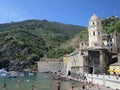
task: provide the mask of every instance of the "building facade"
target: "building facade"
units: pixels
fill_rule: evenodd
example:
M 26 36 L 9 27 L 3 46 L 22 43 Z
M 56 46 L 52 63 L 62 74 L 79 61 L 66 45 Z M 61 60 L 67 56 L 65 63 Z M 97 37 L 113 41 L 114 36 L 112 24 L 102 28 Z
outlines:
M 89 45 L 85 44 L 85 42 L 81 42 L 79 45 L 79 49 L 76 51 L 68 55 L 66 55 L 66 60 L 65 58 L 64 66 L 66 70 L 66 74 L 70 71 L 72 73 L 80 74 L 89 73 L 94 74 L 92 73 L 99 74 L 107 73 L 108 68 L 109 70 L 109 65 L 112 60 L 112 56 L 111 52 L 116 52 L 116 48 L 118 48 L 119 44 L 117 42 L 118 38 L 117 37 L 111 38 L 111 40 L 114 39 L 114 43 L 113 41 L 109 42 L 108 41 L 108 36 L 107 39 L 104 39 L 104 36 L 107 35 L 103 33 L 103 29 L 100 18 L 97 15 L 93 14 L 94 15 L 90 18 L 88 27 L 89 41 Z M 112 42 L 112 47 L 111 47 L 107 44 L 111 44 Z
M 86 63 L 87 59 L 86 55 L 83 54 L 81 50 L 78 50 L 68 55 L 64 56 L 63 60 L 64 62 L 64 68 L 66 71 L 67 76 L 69 71 L 70 72 L 72 73 L 70 74 L 75 74 L 79 75 L 85 73 L 86 69 L 85 71 L 85 66 L 87 66 L 87 61 Z
M 101 22 L 99 18 L 99 17 L 94 14 L 93 15 L 90 19 L 88 28 L 89 38 L 89 48 L 100 47 L 102 46 L 102 30 L 103 32 Z

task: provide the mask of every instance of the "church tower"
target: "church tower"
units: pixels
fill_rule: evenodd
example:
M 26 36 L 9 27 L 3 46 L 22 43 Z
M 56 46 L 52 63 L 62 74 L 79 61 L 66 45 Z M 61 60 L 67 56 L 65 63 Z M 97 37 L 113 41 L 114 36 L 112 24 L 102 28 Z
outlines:
M 101 47 L 102 45 L 102 27 L 101 22 L 99 18 L 99 17 L 94 14 L 93 15 L 90 19 L 88 28 L 89 38 L 89 48 Z

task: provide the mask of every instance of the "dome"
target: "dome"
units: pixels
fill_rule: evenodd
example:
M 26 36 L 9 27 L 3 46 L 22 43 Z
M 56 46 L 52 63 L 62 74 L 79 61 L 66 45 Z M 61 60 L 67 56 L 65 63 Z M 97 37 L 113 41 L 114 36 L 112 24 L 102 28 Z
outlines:
M 94 15 L 90 18 L 90 21 L 98 21 L 99 19 L 99 18 L 96 14 L 92 14 Z

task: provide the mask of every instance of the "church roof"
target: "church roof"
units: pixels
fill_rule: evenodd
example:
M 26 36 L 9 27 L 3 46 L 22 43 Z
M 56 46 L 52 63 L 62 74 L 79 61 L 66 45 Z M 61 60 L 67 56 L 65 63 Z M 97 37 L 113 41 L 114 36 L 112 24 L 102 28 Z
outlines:
M 94 21 L 99 20 L 99 18 L 96 14 L 92 14 L 94 15 L 90 18 L 90 21 Z

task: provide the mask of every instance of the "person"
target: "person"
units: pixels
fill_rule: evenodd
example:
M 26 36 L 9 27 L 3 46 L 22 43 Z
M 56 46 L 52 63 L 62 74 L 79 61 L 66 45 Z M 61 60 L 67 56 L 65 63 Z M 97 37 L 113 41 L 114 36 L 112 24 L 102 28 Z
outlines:
M 74 90 L 74 84 L 72 82 L 72 90 Z
M 68 76 L 72 75 L 71 74 L 70 70 L 69 72 L 68 70 Z
M 3 83 L 3 87 L 4 89 L 8 86 L 7 85 L 6 83 Z
M 17 85 L 17 87 L 20 87 L 20 80 L 18 80 Z
M 59 80 L 55 83 L 57 83 L 57 90 L 60 90 L 61 86 L 61 82 Z
M 32 86 L 32 90 L 35 90 L 35 86 L 33 84 Z
M 83 84 L 82 87 L 82 89 L 85 89 L 85 84 Z
M 97 84 L 97 88 L 100 89 L 100 86 L 98 82 Z

